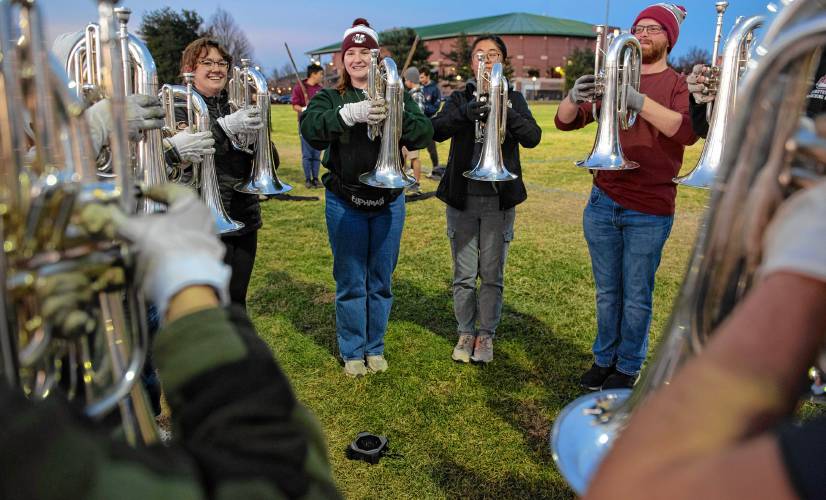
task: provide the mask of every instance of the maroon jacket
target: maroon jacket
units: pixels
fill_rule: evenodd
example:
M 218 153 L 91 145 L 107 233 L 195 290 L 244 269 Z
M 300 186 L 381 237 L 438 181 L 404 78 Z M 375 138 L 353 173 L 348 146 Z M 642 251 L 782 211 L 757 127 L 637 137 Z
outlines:
M 662 105 L 683 115 L 681 126 L 673 137 L 667 137 L 640 116 L 629 130 L 620 130 L 620 142 L 625 157 L 640 164 L 638 169 L 622 171 L 598 171 L 593 182 L 612 199 L 622 207 L 653 215 L 673 215 L 675 209 L 676 185 L 672 180 L 680 172 L 685 146 L 694 144 L 698 139 L 692 129 L 689 111 L 689 94 L 685 77 L 669 68 L 659 73 L 641 76 L 640 92 Z M 558 129 L 566 131 L 582 128 L 593 120 L 590 102 L 579 105 L 578 115 L 571 123 L 565 124 L 555 117 L 555 124 Z

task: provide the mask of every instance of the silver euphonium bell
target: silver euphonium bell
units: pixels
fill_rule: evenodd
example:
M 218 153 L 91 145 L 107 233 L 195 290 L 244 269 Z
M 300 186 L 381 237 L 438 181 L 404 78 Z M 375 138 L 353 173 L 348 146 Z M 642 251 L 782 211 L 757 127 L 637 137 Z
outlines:
M 485 123 L 476 122 L 476 134 L 477 142 L 482 142 L 480 157 L 473 169 L 469 171 L 463 172 L 463 176 L 472 180 L 479 181 L 498 182 L 516 180 L 518 176 L 508 171 L 504 164 L 501 146 L 505 139 L 507 128 L 507 112 L 510 103 L 508 97 L 508 82 L 503 73 L 503 65 L 499 63 L 494 63 L 489 75 L 485 73 L 485 54 L 479 54 L 477 58 L 478 65 L 477 76 L 477 88 L 476 93 L 477 99 L 489 101 L 490 110 Z
M 597 26 L 597 41 L 595 63 L 595 77 L 596 81 L 595 98 L 602 94 L 602 101 L 598 118 L 596 112 L 596 102 L 593 103 L 593 113 L 598 122 L 598 126 L 594 145 L 587 159 L 576 162 L 576 166 L 593 170 L 623 170 L 639 168 L 639 164 L 624 158 L 619 137 L 620 128 L 625 130 L 633 126 L 638 113 L 627 109 L 627 88 L 639 90 L 641 69 L 641 48 L 638 40 L 632 34 L 624 33 L 610 37 L 606 37 L 604 26 Z
M 233 79 L 230 83 L 230 92 L 237 106 L 241 109 L 256 106 L 259 110 L 263 126 L 252 136 L 242 139 L 244 144 L 235 146 L 242 150 L 249 146 L 255 146 L 251 173 L 248 179 L 235 185 L 234 189 L 239 192 L 268 197 L 283 194 L 292 190 L 292 186 L 279 180 L 275 169 L 269 125 L 270 121 L 270 108 L 271 104 L 269 88 L 266 78 L 254 67 L 249 59 L 242 59 L 242 68 L 233 68 Z M 255 103 L 251 102 L 253 91 L 255 96 Z
M 815 69 L 826 41 L 826 1 L 797 1 L 786 3 L 768 27 L 761 42 L 753 51 L 749 67 L 738 90 L 736 109 L 727 134 L 718 180 L 714 185 L 710 205 L 693 251 L 684 281 L 656 355 L 633 390 L 609 390 L 583 396 L 566 406 L 555 421 L 550 438 L 551 452 L 559 470 L 577 494 L 584 493 L 593 474 L 634 411 L 652 393 L 668 383 L 686 360 L 700 353 L 716 328 L 723 322 L 751 288 L 761 259 L 759 240 L 779 206 L 790 193 L 820 178 L 826 151 L 826 139 L 808 134 L 800 119 Z
M 378 160 L 372 171 L 359 175 L 359 182 L 375 187 L 391 189 L 404 188 L 415 184 L 415 179 L 404 172 L 399 145 L 402 131 L 403 111 L 403 92 L 402 81 L 398 73 L 396 63 L 390 58 L 385 56 L 379 64 L 379 49 L 371 49 L 371 62 L 368 72 L 368 98 L 372 100 L 378 99 L 383 96 L 386 102 L 387 112 L 386 118 L 379 124 L 368 125 L 368 136 L 372 141 L 381 135 L 381 140 Z
M 685 186 L 709 189 L 712 186 L 722 160 L 725 135 L 729 127 L 729 121 L 733 117 L 738 85 L 748 63 L 750 47 L 755 30 L 763 25 L 764 16 L 754 16 L 746 18 L 740 18 L 730 32 L 723 49 L 723 58 L 719 67 L 713 65 L 710 71 L 712 80 L 710 84 L 717 90 L 715 101 L 707 103 L 707 113 L 709 128 L 703 148 L 695 168 L 686 175 L 675 178 L 674 182 Z M 719 36 L 723 12 L 728 2 L 717 2 L 718 16 L 717 31 L 711 64 L 716 65 Z
M 208 107 L 203 97 L 193 90 L 193 73 L 183 73 L 186 86 L 165 84 L 161 89 L 159 96 L 165 109 L 165 127 L 172 133 L 177 130 L 177 122 L 175 116 L 176 100 L 185 102 L 187 117 L 187 125 L 189 132 L 201 132 L 210 131 L 211 127 Z M 194 183 L 198 189 L 201 199 L 210 210 L 213 216 L 218 234 L 227 234 L 238 230 L 244 227 L 243 223 L 232 219 L 227 213 L 222 202 L 218 185 L 217 176 L 213 154 L 204 154 L 198 169 L 193 167 L 193 175 L 197 179 Z

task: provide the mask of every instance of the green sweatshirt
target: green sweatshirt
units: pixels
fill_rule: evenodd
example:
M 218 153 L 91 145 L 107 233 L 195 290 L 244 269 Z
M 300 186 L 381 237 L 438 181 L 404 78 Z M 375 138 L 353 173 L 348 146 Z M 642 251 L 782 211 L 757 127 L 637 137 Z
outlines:
M 107 437 L 58 398 L 35 404 L 1 386 L 0 394 L 0 499 L 56 499 L 215 499 L 220 500 L 302 498 L 340 498 L 331 477 L 322 432 L 312 415 L 295 399 L 287 379 L 241 309 L 211 309 L 185 316 L 167 325 L 155 339 L 154 354 L 173 417 L 173 445 L 159 445 L 136 450 Z
M 361 184 L 358 179 L 359 175 L 370 171 L 375 167 L 379 154 L 381 139 L 371 141 L 368 137 L 366 124 L 360 123 L 348 128 L 338 112 L 345 103 L 354 103 L 366 99 L 364 92 L 358 89 L 348 88 L 342 96 L 336 89 L 324 89 L 315 95 L 301 118 L 301 136 L 315 148 L 324 151 L 322 163 L 336 179 L 325 178 L 325 186 L 331 188 L 331 182 L 341 182 L 349 188 L 369 198 L 387 191 Z M 433 129 L 430 121 L 408 94 L 404 92 L 404 108 L 401 137 L 399 147 L 403 146 L 412 151 L 426 148 L 432 139 Z

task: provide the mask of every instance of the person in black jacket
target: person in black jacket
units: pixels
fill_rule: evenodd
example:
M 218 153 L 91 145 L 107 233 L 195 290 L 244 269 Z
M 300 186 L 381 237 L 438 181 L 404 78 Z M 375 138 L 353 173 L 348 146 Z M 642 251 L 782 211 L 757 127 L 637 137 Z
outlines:
M 196 91 L 203 97 L 209 109 L 212 136 L 214 140 L 214 157 L 222 203 L 230 218 L 245 224 L 240 230 L 220 237 L 226 248 L 225 262 L 231 267 L 230 295 L 233 303 L 246 307 L 246 295 L 254 264 L 257 245 L 257 232 L 262 225 L 258 196 L 235 191 L 234 186 L 248 178 L 250 174 L 254 155 L 236 148 L 233 144 L 240 135 L 253 133 L 264 125 L 257 109 L 243 109 L 233 112 L 230 107 L 226 89 L 228 70 L 232 65 L 231 55 L 217 42 L 207 38 L 201 38 L 189 44 L 182 54 L 181 73 L 194 72 L 193 83 Z M 176 119 L 185 119 L 185 111 L 178 108 Z
M 540 141 L 541 133 L 521 93 L 509 89 L 508 97 L 512 105 L 507 112 L 507 133 L 502 148 L 504 163 L 508 171 L 519 176 L 516 180 L 498 183 L 473 181 L 463 176 L 463 172 L 471 170 L 480 156 L 481 144 L 475 141 L 475 121 L 485 121 L 490 105 L 475 98 L 476 82 L 470 79 L 464 90 L 452 92 L 442 109 L 432 120 L 436 142 L 452 139 L 447 168 L 437 190 L 437 196 L 447 204 L 447 230 L 451 245 L 454 271 L 453 284 L 454 310 L 458 326 L 459 339 L 451 357 L 457 361 L 491 362 L 493 354 L 492 341 L 500 319 L 504 284 L 504 267 L 510 242 L 514 235 L 515 206 L 525 200 L 527 195 L 521 175 L 518 145 L 533 149 Z M 486 54 L 488 73 L 495 63 L 504 61 L 507 56 L 506 46 L 498 36 L 482 35 L 473 42 L 471 54 Z M 477 298 L 476 286 L 477 276 L 481 282 Z M 478 335 L 476 327 L 477 319 L 479 323 Z

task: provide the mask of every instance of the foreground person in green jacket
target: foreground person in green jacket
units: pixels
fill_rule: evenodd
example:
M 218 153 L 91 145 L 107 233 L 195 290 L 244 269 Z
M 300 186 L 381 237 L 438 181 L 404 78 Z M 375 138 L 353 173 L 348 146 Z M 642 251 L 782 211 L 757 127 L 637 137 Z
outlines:
M 301 134 L 314 148 L 325 151 L 322 164 L 330 171 L 321 178 L 326 190 L 326 221 L 334 261 L 333 274 L 336 284 L 336 331 L 345 374 L 353 377 L 387 370 L 387 363 L 384 357 L 384 338 L 392 304 L 391 277 L 397 262 L 405 215 L 405 200 L 401 189 L 381 189 L 362 184 L 358 176 L 372 170 L 377 163 L 381 141 L 380 136 L 371 141 L 368 137 L 368 124 L 376 124 L 384 120 L 387 110 L 383 99 L 369 100 L 366 95 L 371 49 L 379 49 L 377 34 L 364 19 L 356 19 L 352 27 L 345 31 L 341 49 L 344 68 L 337 88 L 323 90 L 314 96 L 302 117 Z M 411 151 L 426 148 L 433 135 L 432 125 L 409 95 L 405 92 L 401 136 L 398 147 L 406 146 Z
M 135 449 L 109 438 L 103 429 L 78 414 L 57 396 L 37 403 L 26 400 L 20 392 L 0 383 L 0 499 L 222 499 L 339 498 L 331 477 L 321 430 L 312 415 L 295 399 L 288 381 L 240 306 L 220 307 L 229 303 L 229 269 L 222 261 L 224 247 L 213 233 L 213 217 L 194 192 L 175 184 L 164 184 L 150 189 L 150 198 L 169 204 L 168 213 L 129 217 L 114 214 L 113 230 L 136 246 L 144 294 L 159 307 L 165 324 L 154 341 L 154 355 L 172 413 L 174 439 L 169 447 L 160 445 Z M 82 299 L 66 301 L 67 292 L 60 296 L 65 307 L 83 307 Z

